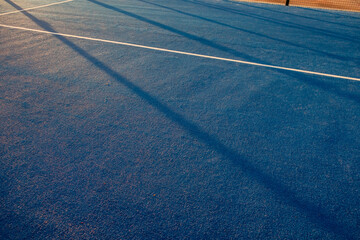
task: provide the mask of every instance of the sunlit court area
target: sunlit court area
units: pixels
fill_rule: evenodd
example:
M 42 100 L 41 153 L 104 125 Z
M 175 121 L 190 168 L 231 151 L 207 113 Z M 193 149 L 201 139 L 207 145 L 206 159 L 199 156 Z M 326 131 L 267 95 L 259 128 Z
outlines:
M 233 1 L 246 2 L 256 2 L 260 3 L 279 4 L 283 5 L 284 4 L 287 6 L 295 6 L 306 7 L 331 9 L 340 10 L 353 11 L 360 12 L 360 1 L 358 0 L 235 0 Z
M 260 2 L 217 0 L 0 0 L 0 239 L 277 239 L 360 239 L 360 12 L 355 9 L 360 4 L 359 0 L 345 0 L 356 6 L 346 10 L 337 7 L 299 6 L 284 3 L 272 4 Z

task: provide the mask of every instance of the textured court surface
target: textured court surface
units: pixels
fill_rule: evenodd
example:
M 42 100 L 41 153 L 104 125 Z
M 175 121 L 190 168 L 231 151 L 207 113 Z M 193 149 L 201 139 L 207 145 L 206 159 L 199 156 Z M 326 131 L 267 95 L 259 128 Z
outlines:
M 57 2 L 50 0 L 0 0 L 0 65 L 0 150 L 1 158 L 0 181 L 0 239 L 360 239 L 360 82 L 356 81 L 185 55 L 5 27 L 12 26 L 173 50 L 356 78 L 360 78 L 360 14 L 356 13 L 212 0 L 79 0 L 11 14 L 5 13 Z
M 289 6 L 296 6 L 309 7 L 325 9 L 340 10 L 344 10 L 351 11 L 360 12 L 360 2 L 359 0 L 235 0 L 233 1 L 246 2 L 258 2 L 263 3 L 278 4 L 285 5 L 287 1 Z

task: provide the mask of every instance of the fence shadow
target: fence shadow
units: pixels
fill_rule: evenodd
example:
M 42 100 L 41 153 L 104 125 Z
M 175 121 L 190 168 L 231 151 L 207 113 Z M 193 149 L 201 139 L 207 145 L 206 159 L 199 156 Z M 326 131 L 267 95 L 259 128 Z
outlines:
M 138 15 L 124 10 L 114 6 L 94 0 L 88 0 L 88 1 L 98 5 L 116 12 L 121 13 L 138 20 L 155 26 L 168 31 L 178 34 L 191 40 L 193 40 L 210 47 L 224 52 L 229 53 L 236 57 L 239 57 L 247 61 L 252 61 L 272 65 L 272 63 L 266 62 L 262 60 L 241 52 L 235 50 L 225 46 L 220 45 L 202 37 L 199 37 L 194 35 L 161 23 L 155 21 Z M 312 82 L 312 78 L 306 75 L 294 74 L 288 71 L 273 69 L 273 71 L 279 72 L 286 75 L 293 77 L 298 80 L 304 83 L 310 84 L 326 91 L 331 92 L 338 95 L 338 96 L 345 97 L 353 101 L 360 102 L 360 99 L 358 95 L 345 92 L 338 88 L 334 85 L 325 82 L 317 81 Z
M 216 137 L 208 133 L 194 123 L 172 109 L 152 95 L 130 81 L 98 59 L 91 55 L 83 49 L 66 38 L 58 35 L 53 36 L 88 61 L 115 81 L 121 84 L 147 103 L 155 108 L 167 118 L 177 124 L 189 134 L 220 154 L 225 158 L 231 161 L 233 165 L 253 179 L 264 186 L 275 194 L 283 202 L 295 208 L 306 215 L 310 221 L 327 231 L 347 239 L 355 239 L 351 234 L 354 230 L 337 222 L 335 218 L 322 208 L 300 198 L 299 198 L 295 192 L 269 174 L 260 170 L 244 157 L 235 150 L 228 147 L 224 144 Z M 52 26 L 46 22 L 37 18 L 26 11 L 21 12 L 45 31 L 56 32 Z M 19 10 L 23 10 L 22 8 L 10 0 L 4 0 Z M 94 0 L 89 1 L 94 2 Z
M 338 59 L 344 61 L 353 61 L 358 64 L 359 62 L 360 64 L 360 59 L 358 58 L 353 58 L 345 57 L 330 53 L 311 48 L 298 44 L 278 38 L 269 36 L 264 34 L 241 28 L 224 23 L 211 19 L 192 14 L 176 9 L 144 0 L 137 0 L 141 2 L 142 2 L 162 8 L 181 14 L 195 18 L 212 23 L 222 26 L 226 27 L 253 35 L 274 41 L 286 44 L 290 46 L 292 46 L 300 48 L 305 50 L 309 50 L 316 53 L 320 54 L 324 56 L 333 58 Z
M 275 18 L 265 17 L 259 14 L 251 13 L 217 5 L 216 4 L 206 3 L 202 1 L 188 0 L 178 0 L 185 2 L 194 4 L 202 6 L 227 12 L 228 13 L 244 16 L 260 20 L 265 22 L 269 22 L 286 27 L 297 29 L 299 29 L 313 33 L 326 35 L 327 36 L 355 43 L 359 43 L 360 41 L 358 39 L 345 36 L 342 35 L 335 32 L 314 27 L 314 26 L 308 27 L 310 26 L 303 25 L 296 23 L 291 23 L 281 20 Z
M 323 22 L 339 26 L 339 27 L 343 27 L 345 26 L 351 28 L 360 29 L 360 27 L 351 25 L 347 25 L 347 24 L 330 21 L 324 19 L 307 16 L 297 14 L 293 12 L 289 13 L 289 12 L 275 10 L 274 8 L 269 9 L 271 8 L 262 7 L 259 5 L 243 2 L 236 2 L 229 0 L 223 0 L 225 1 L 233 4 L 245 6 L 249 8 L 259 9 L 264 11 L 271 12 L 277 14 L 277 13 L 294 17 L 302 18 L 316 21 L 321 22 Z M 325 11 L 319 11 L 316 9 L 309 9 L 322 13 L 328 13 L 324 10 Z M 349 16 L 344 15 L 340 15 L 342 16 L 347 17 Z

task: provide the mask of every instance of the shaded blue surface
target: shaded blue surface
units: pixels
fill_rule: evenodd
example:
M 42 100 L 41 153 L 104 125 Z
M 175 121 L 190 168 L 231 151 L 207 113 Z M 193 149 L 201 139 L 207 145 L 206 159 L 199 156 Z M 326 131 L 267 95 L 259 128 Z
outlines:
M 359 239 L 359 216 L 360 96 L 360 87 L 358 82 L 262 68 L 258 67 L 68 38 L 0 28 L 1 123 L 1 236 L 5 239 L 84 238 L 113 239 L 157 239 L 161 238 L 222 239 L 355 239 Z M 132 43 L 347 76 L 359 77 L 360 40 L 360 15 L 356 13 L 221 1 L 152 1 L 148 0 L 122 1 L 81 0 L 60 5 L 1 17 L 1 23 L 5 24 Z M 14 9 L 22 9 L 21 1 L 4 0 Z

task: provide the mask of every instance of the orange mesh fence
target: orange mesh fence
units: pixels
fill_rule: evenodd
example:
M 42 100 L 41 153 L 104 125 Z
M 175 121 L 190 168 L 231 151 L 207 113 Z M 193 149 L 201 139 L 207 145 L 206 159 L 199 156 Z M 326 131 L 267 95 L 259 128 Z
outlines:
M 289 0 L 289 5 L 292 6 L 298 6 L 315 7 L 324 8 L 337 9 L 355 11 L 360 11 L 360 0 Z M 254 2 L 273 3 L 280 4 L 284 4 L 285 6 L 286 0 L 245 0 L 243 1 Z M 236 1 L 240 1 L 242 0 L 238 0 Z

